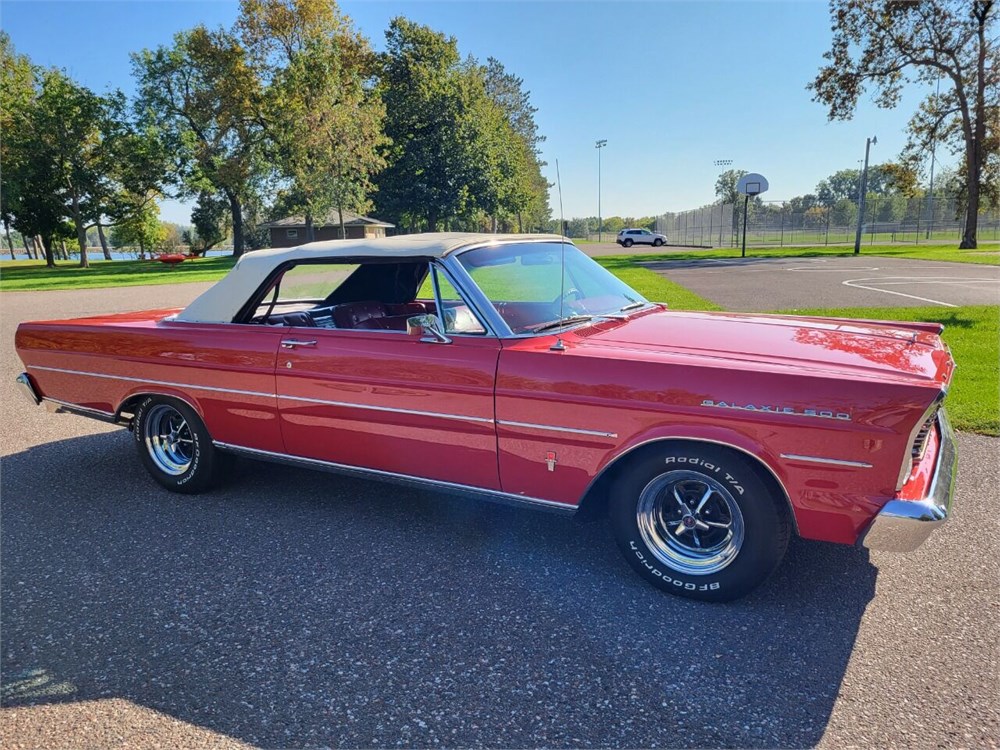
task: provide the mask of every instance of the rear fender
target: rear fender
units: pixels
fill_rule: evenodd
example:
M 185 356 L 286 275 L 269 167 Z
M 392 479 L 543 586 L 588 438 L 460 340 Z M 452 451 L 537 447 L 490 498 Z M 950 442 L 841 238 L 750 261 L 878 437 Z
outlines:
M 189 406 L 204 422 L 204 413 L 198 401 L 189 394 L 169 386 L 158 386 L 154 391 L 147 385 L 138 385 L 122 399 L 115 412 L 115 421 L 130 423 L 132 414 L 139 403 L 145 398 L 151 396 L 159 396 L 173 398 Z

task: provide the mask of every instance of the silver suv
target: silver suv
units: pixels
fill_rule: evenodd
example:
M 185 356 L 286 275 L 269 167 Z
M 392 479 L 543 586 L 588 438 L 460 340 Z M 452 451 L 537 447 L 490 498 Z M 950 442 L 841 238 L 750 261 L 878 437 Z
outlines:
M 646 229 L 627 228 L 622 230 L 617 234 L 616 242 L 625 247 L 630 247 L 634 244 L 649 244 L 655 247 L 663 246 L 667 240 L 666 236 L 662 234 L 652 232 Z

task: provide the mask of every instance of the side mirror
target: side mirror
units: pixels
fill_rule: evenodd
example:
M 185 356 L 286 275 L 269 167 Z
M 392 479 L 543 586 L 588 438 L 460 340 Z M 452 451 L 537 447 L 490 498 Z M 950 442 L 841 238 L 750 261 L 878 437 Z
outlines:
M 412 316 L 407 319 L 407 327 L 406 331 L 409 336 L 414 336 L 419 337 L 421 341 L 429 343 L 451 343 L 451 341 L 440 329 L 440 325 L 438 319 L 435 315 L 425 314 Z

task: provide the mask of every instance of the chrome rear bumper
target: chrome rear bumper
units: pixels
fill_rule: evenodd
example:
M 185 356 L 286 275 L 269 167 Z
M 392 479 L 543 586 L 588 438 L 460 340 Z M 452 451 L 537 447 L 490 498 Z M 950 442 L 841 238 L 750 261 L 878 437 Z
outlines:
M 932 531 L 948 519 L 951 507 L 957 470 L 957 451 L 954 435 L 944 409 L 940 409 L 937 420 L 940 440 L 937 462 L 927 495 L 920 500 L 891 500 L 882 509 L 859 541 L 865 548 L 899 552 L 913 551 L 923 543 Z
M 23 372 L 15 378 L 18 389 L 32 404 L 37 406 L 41 403 L 41 399 L 35 390 L 30 378 L 27 373 Z

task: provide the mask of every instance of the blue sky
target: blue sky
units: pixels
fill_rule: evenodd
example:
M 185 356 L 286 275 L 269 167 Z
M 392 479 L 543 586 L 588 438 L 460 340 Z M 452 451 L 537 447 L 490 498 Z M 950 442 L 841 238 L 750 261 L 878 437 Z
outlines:
M 867 135 L 878 135 L 872 162 L 894 159 L 904 143 L 906 122 L 922 92 L 911 89 L 898 109 L 885 111 L 863 100 L 853 121 L 828 124 L 823 106 L 812 102 L 804 86 L 814 75 L 831 40 L 826 0 L 791 2 L 558 2 L 384 1 L 346 2 L 340 4 L 379 50 L 384 47 L 384 31 L 391 17 L 401 14 L 456 37 L 463 55 L 494 56 L 524 79 L 538 112 L 547 176 L 555 183 L 555 160 L 559 159 L 565 217 L 597 214 L 597 138 L 609 140 L 602 154 L 602 215 L 642 216 L 696 207 L 713 201 L 717 159 L 733 159 L 734 166 L 765 174 L 772 186 L 766 198 L 783 199 L 811 191 L 820 179 L 838 169 L 858 166 Z M 99 91 L 112 87 L 132 90 L 128 52 L 169 42 L 173 33 L 200 23 L 230 25 L 237 14 L 237 2 L 172 0 L 124 2 L 1 0 L 0 26 L 10 34 L 16 47 L 39 64 L 64 68 L 77 80 Z M 188 207 L 167 201 L 162 218 L 187 224 Z M 553 187 L 551 204 L 558 216 L 558 197 Z

